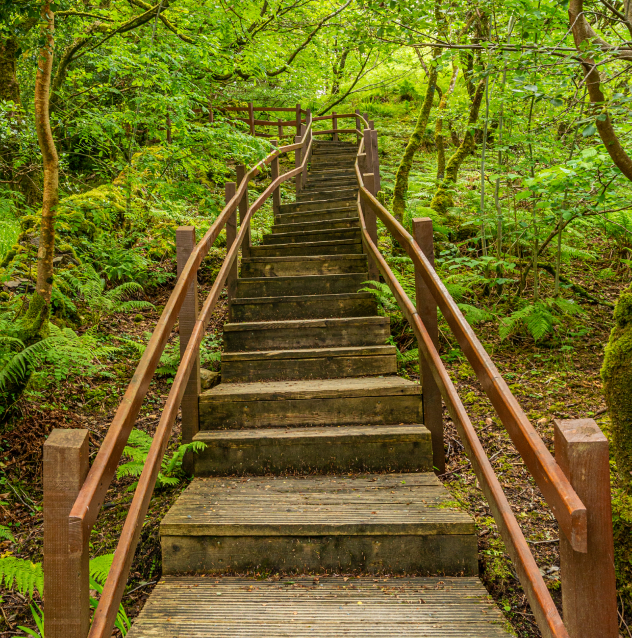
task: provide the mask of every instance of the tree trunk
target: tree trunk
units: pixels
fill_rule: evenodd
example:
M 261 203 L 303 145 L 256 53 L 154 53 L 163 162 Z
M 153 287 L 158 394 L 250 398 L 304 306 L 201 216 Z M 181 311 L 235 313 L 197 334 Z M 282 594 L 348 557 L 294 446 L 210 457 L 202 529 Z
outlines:
M 438 67 L 434 63 L 429 70 L 428 79 L 428 85 L 424 100 L 413 132 L 407 145 L 396 175 L 392 205 L 393 213 L 394 217 L 401 223 L 403 222 L 403 217 L 405 209 L 405 201 L 408 190 L 408 181 L 414 157 L 421 146 L 428 121 L 433 102 L 438 73 Z
M 46 331 L 50 308 L 53 277 L 53 263 L 55 238 L 54 223 L 58 199 L 58 157 L 50 124 L 49 111 L 49 94 L 53 60 L 54 40 L 54 15 L 50 8 L 50 3 L 46 2 L 41 7 L 41 32 L 43 42 L 39 51 L 34 95 L 35 111 L 35 122 L 39 145 L 43 161 L 43 195 L 37 269 L 36 290 L 31 300 L 25 322 L 25 329 L 27 340 L 33 339 Z
M 443 124 L 444 112 L 447 106 L 447 102 L 449 95 L 453 92 L 458 74 L 458 67 L 454 65 L 451 81 L 448 90 L 442 94 L 439 104 L 435 127 L 435 142 L 437 150 L 437 181 L 440 182 L 445 176 L 445 137 L 443 131 Z
M 475 150 L 474 125 L 477 121 L 485 87 L 485 81 L 481 80 L 478 85 L 474 94 L 470 110 L 468 122 L 468 127 L 464 135 L 463 140 L 448 162 L 446 169 L 446 174 L 443 180 L 439 186 L 431 202 L 430 207 L 441 215 L 446 215 L 448 208 L 453 206 L 452 190 L 457 182 L 458 177 L 458 173 L 462 164 L 469 154 Z
M 614 311 L 615 326 L 612 330 L 606 350 L 601 374 L 604 386 L 604 392 L 611 423 L 610 429 L 619 478 L 622 486 L 628 493 L 632 494 L 632 331 L 632 286 L 621 294 Z

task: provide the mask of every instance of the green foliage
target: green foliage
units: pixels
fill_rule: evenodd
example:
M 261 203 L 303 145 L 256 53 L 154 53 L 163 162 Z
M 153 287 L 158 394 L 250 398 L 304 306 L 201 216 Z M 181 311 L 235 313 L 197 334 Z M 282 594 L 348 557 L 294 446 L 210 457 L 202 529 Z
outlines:
M 152 437 L 144 431 L 135 429 L 131 432 L 126 446 L 123 451 L 123 456 L 131 460 L 120 465 L 117 470 L 117 478 L 121 478 L 126 476 L 139 477 L 142 472 L 153 441 Z M 161 470 L 158 474 L 156 484 L 157 488 L 178 486 L 184 478 L 182 467 L 182 461 L 185 453 L 189 451 L 197 453 L 205 448 L 206 444 L 195 441 L 191 443 L 180 445 L 170 457 L 164 456 L 161 465 Z M 136 487 L 137 481 L 126 489 L 132 492 Z
M 6 197 L 7 193 L 4 191 L 0 191 L 0 264 L 9 250 L 16 242 L 19 235 L 19 224 L 15 214 L 14 200 L 10 197 Z
M 15 541 L 14 537 L 10 531 L 9 528 L 3 525 L 0 525 L 0 540 L 7 540 L 11 542 Z
M 524 306 L 501 320 L 499 331 L 502 340 L 513 334 L 526 331 L 537 341 L 552 333 L 555 327 L 560 324 L 565 317 L 580 315 L 584 313 L 581 307 L 572 301 L 559 298 L 547 298 Z

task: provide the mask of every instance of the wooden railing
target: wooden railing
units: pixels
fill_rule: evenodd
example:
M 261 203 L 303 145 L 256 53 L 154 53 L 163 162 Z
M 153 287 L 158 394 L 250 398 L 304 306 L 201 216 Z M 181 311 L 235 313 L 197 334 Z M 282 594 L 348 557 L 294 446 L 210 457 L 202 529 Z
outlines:
M 432 222 L 429 218 L 413 220 L 414 239 L 376 198 L 379 187 L 379 166 L 375 131 L 365 130 L 358 152 L 355 167 L 359 187 L 358 204 L 363 243 L 374 273 L 379 272 L 387 283 L 418 341 L 425 425 L 431 430 L 435 465 L 441 471 L 443 467 L 443 422 L 441 416 L 441 397 L 458 431 L 469 460 L 488 503 L 543 636 L 559 638 L 617 638 L 618 632 L 607 440 L 592 419 L 555 422 L 556 462 L 533 427 L 433 267 Z M 560 553 L 563 603 L 565 624 L 561 618 L 489 460 L 437 350 L 436 306 L 446 320 L 498 415 L 556 518 L 560 529 Z M 414 264 L 417 306 L 413 305 L 377 247 L 377 218 L 406 252 Z
M 435 468 L 444 470 L 442 399 L 455 423 L 543 636 L 563 638 L 616 638 L 618 634 L 613 558 L 607 441 L 592 420 L 556 422 L 556 460 L 551 456 L 433 268 L 432 223 L 429 219 L 413 220 L 413 238 L 375 197 L 380 188 L 377 134 L 371 121 L 357 112 L 313 118 L 310 112 L 297 109 L 297 134 L 293 144 L 279 147 L 250 170 L 237 166 L 238 184 L 226 183 L 226 206 L 198 244 L 192 227 L 179 228 L 177 233 L 178 279 L 89 472 L 86 430 L 51 434 L 44 450 L 44 559 L 47 638 L 109 638 L 177 411 L 182 406 L 182 442 L 190 442 L 198 429 L 199 349 L 207 325 L 225 285 L 230 299 L 236 278 L 238 253 L 249 256 L 251 216 L 272 196 L 274 211 L 278 211 L 281 183 L 295 177 L 297 193 L 305 184 L 314 135 L 352 133 L 359 141 L 356 169 L 359 188 L 358 203 L 363 245 L 369 258 L 369 277 L 374 280 L 381 275 L 392 290 L 419 343 L 424 422 L 432 434 Z M 564 624 L 557 610 L 497 478 L 438 353 L 437 307 L 441 310 L 509 434 L 559 523 Z M 132 501 L 99 604 L 90 626 L 88 563 L 90 534 L 175 321 L 179 320 L 181 360 Z M 416 306 L 411 302 L 377 248 L 377 218 L 406 251 L 415 266 Z M 224 226 L 227 238 L 227 255 L 201 311 L 197 312 L 197 271 Z M 270 165 L 271 183 L 251 206 L 248 202 L 248 184 L 266 165 Z M 280 176 L 279 155 L 295 152 L 295 168 Z M 340 118 L 355 118 L 355 128 L 338 129 Z M 332 128 L 316 131 L 313 123 L 332 120 Z M 255 110 L 275 110 L 248 106 L 251 123 Z
M 237 262 L 239 250 L 247 257 L 250 249 L 250 222 L 257 210 L 272 196 L 274 209 L 278 210 L 281 183 L 295 177 L 297 192 L 304 186 L 313 145 L 313 117 L 307 110 L 294 144 L 279 147 L 247 172 L 244 166 L 237 166 L 238 185 L 226 183 L 226 205 L 200 242 L 195 244 L 194 229 L 187 226 L 177 231 L 178 279 L 92 465 L 88 471 L 87 431 L 75 430 L 68 436 L 56 430 L 45 445 L 44 482 L 44 516 L 46 632 L 48 638 L 110 638 L 125 588 L 134 554 L 178 410 L 182 407 L 182 442 L 190 442 L 197 431 L 197 405 L 199 389 L 199 350 L 207 325 L 225 285 L 230 295 L 237 273 Z M 125 521 L 110 570 L 94 616 L 90 625 L 88 563 L 90 533 L 95 523 L 165 346 L 177 320 L 179 320 L 181 360 L 167 399 Z M 201 263 L 225 226 L 227 239 L 227 255 L 199 314 L 197 310 L 197 273 Z M 270 165 L 271 183 L 252 204 L 248 206 L 248 184 L 266 165 Z M 291 152 L 295 153 L 295 168 L 280 176 L 279 156 Z M 367 122 L 358 112 L 348 116 L 356 119 L 357 128 L 343 130 L 354 134 L 360 139 Z M 334 115 L 317 118 L 323 120 L 341 117 Z M 238 232 L 237 215 L 238 209 L 240 214 Z

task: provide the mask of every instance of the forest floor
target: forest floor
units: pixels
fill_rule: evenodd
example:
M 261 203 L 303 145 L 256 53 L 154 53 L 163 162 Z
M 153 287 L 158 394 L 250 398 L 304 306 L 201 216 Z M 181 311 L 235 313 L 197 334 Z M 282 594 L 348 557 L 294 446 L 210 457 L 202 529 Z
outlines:
M 12 529 L 16 541 L 0 541 L 0 551 L 39 562 L 42 557 L 41 464 L 43 442 L 53 428 L 84 428 L 90 430 L 91 456 L 96 453 L 136 365 L 137 357 L 116 357 L 106 365 L 115 377 L 76 380 L 20 403 L 21 416 L 1 438 L 0 516 Z M 481 322 L 474 329 L 549 449 L 553 450 L 553 420 L 594 417 L 607 434 L 608 425 L 599 372 L 612 321 L 611 308 L 583 303 L 584 312 L 575 329 L 539 343 L 523 336 L 501 341 L 496 321 Z M 480 387 L 470 366 L 443 326 L 439 350 L 456 385 L 551 591 L 560 604 L 558 533 L 556 522 Z M 448 465 L 442 479 L 456 499 L 475 519 L 478 533 L 481 574 L 491 594 L 520 637 L 533 638 L 540 635 L 487 506 L 454 427 L 446 413 L 445 441 Z M 156 490 L 134 561 L 124 604 L 131 619 L 138 613 L 161 573 L 161 553 L 158 533 L 160 520 L 187 483 L 183 480 L 179 487 Z M 91 556 L 114 552 L 131 499 L 132 478 L 123 478 L 112 483 L 92 537 Z M 602 256 L 596 261 L 574 260 L 565 267 L 565 275 L 594 294 L 613 302 L 628 283 L 621 276 L 601 277 L 613 267 L 607 244 L 592 246 Z M 153 330 L 172 286 L 147 290 L 147 298 L 157 310 L 109 315 L 98 328 L 114 346 L 123 335 L 140 341 L 144 332 Z M 15 592 L 2 589 L 0 593 L 0 637 L 22 635 L 17 625 L 32 625 L 27 599 Z M 136 426 L 153 434 L 170 387 L 168 376 L 153 381 Z M 220 337 L 226 310 L 225 299 L 214 315 L 209 331 Z M 176 422 L 169 450 L 177 449 L 179 426 Z M 210 289 L 210 280 L 202 282 L 201 297 Z M 175 263 L 168 263 L 166 268 L 175 272 Z M 545 290 L 551 284 L 543 278 Z

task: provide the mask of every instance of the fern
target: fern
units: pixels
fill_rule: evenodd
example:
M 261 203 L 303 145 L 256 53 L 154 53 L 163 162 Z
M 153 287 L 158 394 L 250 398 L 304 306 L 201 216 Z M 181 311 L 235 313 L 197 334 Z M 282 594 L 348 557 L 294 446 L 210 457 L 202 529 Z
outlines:
M 150 435 L 143 431 L 135 429 L 130 433 L 127 446 L 123 449 L 123 456 L 131 460 L 119 466 L 117 470 L 117 478 L 121 478 L 126 476 L 139 477 L 144 468 L 153 439 Z M 206 443 L 195 441 L 189 444 L 181 444 L 170 458 L 164 457 L 161 464 L 161 470 L 158 474 L 156 484 L 158 488 L 178 485 L 183 477 L 181 466 L 184 455 L 187 451 L 198 452 L 206 448 Z M 137 481 L 126 489 L 131 492 L 137 485 Z
M 494 317 L 492 313 L 486 310 L 478 308 L 475 306 L 459 302 L 458 307 L 463 313 L 468 322 L 472 325 L 486 321 L 491 321 Z
M 7 540 L 11 542 L 15 542 L 15 538 L 14 537 L 10 531 L 9 528 L 3 525 L 0 525 L 0 540 Z

